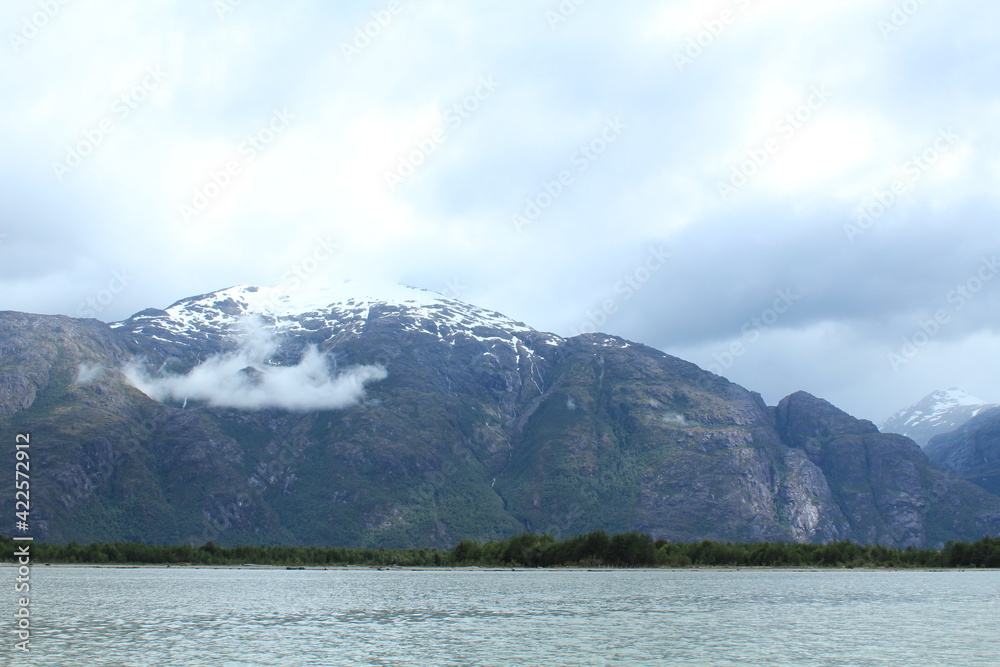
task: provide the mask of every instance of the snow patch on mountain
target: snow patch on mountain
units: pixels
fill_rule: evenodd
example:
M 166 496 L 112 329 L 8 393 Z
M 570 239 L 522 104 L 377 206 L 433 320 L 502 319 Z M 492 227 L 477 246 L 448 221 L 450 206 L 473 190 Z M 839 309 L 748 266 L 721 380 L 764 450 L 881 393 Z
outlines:
M 967 406 L 980 407 L 987 404 L 986 402 L 969 394 L 958 388 L 951 388 L 947 390 L 936 392 L 931 395 L 936 401 L 933 409 L 939 411 L 944 411 L 959 406 Z
M 895 432 L 909 437 L 922 447 L 926 446 L 932 436 L 955 430 L 984 410 L 996 406 L 988 403 L 957 388 L 933 392 L 916 403 L 898 412 L 881 424 L 879 430 L 883 432 Z
M 476 307 L 427 290 L 401 285 L 358 284 L 349 281 L 338 285 L 307 289 L 294 286 L 260 287 L 246 285 L 232 287 L 208 294 L 183 299 L 162 310 L 141 311 L 125 322 L 112 324 L 115 328 L 128 325 L 139 333 L 147 323 L 176 336 L 231 332 L 240 320 L 249 316 L 258 316 L 280 333 L 291 333 L 329 326 L 357 334 L 362 333 L 367 322 L 374 316 L 395 319 L 401 330 L 435 333 L 443 340 L 451 340 L 456 334 L 482 341 L 500 339 L 517 348 L 519 334 L 538 333 L 530 327 L 496 312 Z M 549 335 L 545 342 L 557 346 L 563 340 Z

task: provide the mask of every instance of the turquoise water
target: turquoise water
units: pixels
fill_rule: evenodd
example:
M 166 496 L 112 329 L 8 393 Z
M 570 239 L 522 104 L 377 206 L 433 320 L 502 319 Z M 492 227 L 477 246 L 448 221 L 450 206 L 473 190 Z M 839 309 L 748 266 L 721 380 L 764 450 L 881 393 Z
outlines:
M 32 571 L 32 653 L 12 656 L 13 634 L 5 631 L 7 665 L 99 667 L 103 666 L 386 665 L 1000 665 L 1000 572 L 812 571 L 418 571 L 235 569 L 34 567 Z M 0 576 L 15 577 L 13 568 L 0 568 Z

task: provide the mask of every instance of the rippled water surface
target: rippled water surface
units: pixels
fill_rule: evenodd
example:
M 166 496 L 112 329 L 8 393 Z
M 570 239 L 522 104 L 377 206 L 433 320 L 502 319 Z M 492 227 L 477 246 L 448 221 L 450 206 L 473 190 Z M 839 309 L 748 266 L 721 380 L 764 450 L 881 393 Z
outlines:
M 285 666 L 424 665 L 999 665 L 1000 657 L 1000 572 L 810 571 L 421 571 L 145 568 L 138 569 L 35 567 L 32 571 L 32 653 L 1 662 L 18 666 L 193 666 L 280 665 Z M 13 635 L 4 631 L 5 659 L 12 655 Z M 14 570 L 0 569 L 13 582 Z

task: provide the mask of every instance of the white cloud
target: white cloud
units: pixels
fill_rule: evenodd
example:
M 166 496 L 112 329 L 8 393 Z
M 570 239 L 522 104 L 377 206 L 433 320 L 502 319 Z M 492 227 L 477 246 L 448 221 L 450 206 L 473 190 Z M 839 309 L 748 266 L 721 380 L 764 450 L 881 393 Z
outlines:
M 609 332 L 656 345 L 714 346 L 781 288 L 796 287 L 815 296 L 784 324 L 807 334 L 819 322 L 838 321 L 881 350 L 895 341 L 878 322 L 927 305 L 984 250 L 996 247 L 1000 140 L 992 81 L 998 5 L 925 3 L 886 39 L 878 28 L 895 4 L 859 0 L 585 3 L 553 29 L 545 15 L 555 4 L 409 2 L 351 63 L 340 50 L 378 7 L 361 3 L 240 3 L 220 20 L 211 3 L 93 1 L 67 4 L 22 50 L 0 49 L 0 87 L 9 92 L 0 111 L 0 291 L 2 308 L 76 316 L 80 302 L 106 287 L 111 272 L 126 267 L 136 278 L 97 317 L 108 321 L 232 284 L 274 284 L 312 253 L 317 238 L 331 238 L 342 250 L 309 278 L 320 285 L 364 273 L 441 291 L 450 282 L 466 286 L 461 298 L 511 315 L 541 329 L 567 334 L 653 243 L 665 245 L 679 258 L 607 321 Z M 618 116 L 629 124 L 626 133 L 521 236 L 509 220 L 601 127 L 602 118 Z M 841 230 L 873 192 L 890 186 L 904 164 L 950 125 L 961 139 L 853 246 Z M 261 130 L 274 109 L 287 107 L 297 117 L 192 224 L 181 225 L 177 207 L 210 181 L 249 133 Z M 825 83 L 833 96 L 732 199 L 722 202 L 716 185 L 775 132 L 775 123 Z M 484 75 L 503 84 L 458 127 L 447 126 L 447 139 L 395 193 L 388 190 L 383 173 L 436 128 Z M 766 360 L 739 379 L 752 388 L 864 396 L 867 381 L 818 382 L 810 358 L 798 356 L 781 377 L 768 377 Z M 996 310 L 986 294 L 943 347 L 972 368 L 991 349 L 982 338 L 958 335 Z M 111 113 L 113 132 L 60 184 L 51 165 Z M 160 66 L 166 77 L 125 119 L 114 113 L 114 101 L 141 81 L 147 66 Z M 39 8 L 37 0 L 12 0 L 1 30 L 5 39 Z M 674 56 L 700 37 L 703 53 L 680 72 Z M 945 387 L 960 383 L 927 355 L 918 361 Z M 890 412 L 912 401 L 888 387 L 875 410 Z M 715 37 L 703 34 L 725 9 L 735 16 Z M 832 369 L 851 366 L 846 348 L 824 362 Z M 804 355 L 801 349 L 775 349 L 776 355 Z
M 78 372 L 74 382 L 75 384 L 84 385 L 91 383 L 100 376 L 104 369 L 103 365 L 99 364 L 91 364 L 81 363 L 78 367 Z
M 308 347 L 295 366 L 274 366 L 268 361 L 278 348 L 278 339 L 273 333 L 258 325 L 249 322 L 244 325 L 238 348 L 233 352 L 212 357 L 181 376 L 151 375 L 134 362 L 124 369 L 125 375 L 134 386 L 155 400 L 164 401 L 203 401 L 214 407 L 227 407 L 250 410 L 278 409 L 300 411 L 342 409 L 357 404 L 365 398 L 365 384 L 387 378 L 385 367 L 368 365 L 352 367 L 340 373 L 332 372 L 329 358 L 314 347 Z

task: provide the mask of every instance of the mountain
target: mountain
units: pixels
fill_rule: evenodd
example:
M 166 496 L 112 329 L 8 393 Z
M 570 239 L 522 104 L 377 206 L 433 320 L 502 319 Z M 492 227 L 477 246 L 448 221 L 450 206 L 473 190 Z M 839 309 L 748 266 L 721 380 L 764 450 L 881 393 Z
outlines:
M 932 464 L 912 440 L 879 431 L 809 394 L 797 393 L 768 408 L 760 396 L 683 360 L 604 333 L 561 338 L 495 313 L 415 288 L 376 289 L 349 283 L 316 292 L 244 286 L 189 298 L 115 322 L 0 312 L 0 427 L 5 433 L 31 433 L 33 535 L 47 540 L 312 544 L 317 545 L 450 547 L 461 540 L 502 538 L 527 529 L 563 537 L 597 529 L 613 532 L 638 530 L 671 540 L 837 540 L 921 546 L 1000 533 L 1000 499 Z M 4 500 L 12 506 L 13 480 L 0 479 Z
M 955 431 L 933 437 L 925 450 L 930 459 L 945 469 L 958 475 L 994 494 L 1000 495 L 1000 408 L 990 408 L 979 413 Z
M 937 435 L 953 431 L 984 410 L 998 406 L 987 403 L 956 388 L 934 392 L 912 405 L 898 412 L 879 426 L 879 430 L 885 433 L 898 433 L 909 437 L 922 447 L 926 447 L 931 438 Z

